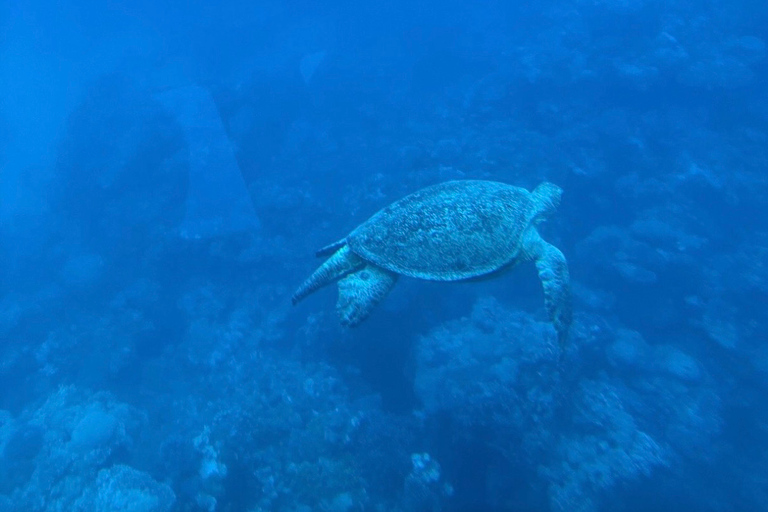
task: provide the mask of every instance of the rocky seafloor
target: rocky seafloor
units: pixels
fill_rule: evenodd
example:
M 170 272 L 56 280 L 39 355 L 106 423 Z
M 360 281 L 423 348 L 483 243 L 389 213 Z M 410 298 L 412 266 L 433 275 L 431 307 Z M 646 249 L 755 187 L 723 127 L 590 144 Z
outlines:
M 0 511 L 270 511 L 297 512 L 513 510 L 591 511 L 688 510 L 720 512 L 762 510 L 768 498 L 768 345 L 765 341 L 768 288 L 768 228 L 763 213 L 768 187 L 767 9 L 722 2 L 668 4 L 637 0 L 508 7 L 499 18 L 471 10 L 461 24 L 411 44 L 407 25 L 366 38 L 351 30 L 345 36 L 367 44 L 327 58 L 308 85 L 292 74 L 250 75 L 236 83 L 221 77 L 210 87 L 259 219 L 259 229 L 205 240 L 180 239 L 174 231 L 183 216 L 189 161 L 180 128 L 140 81 L 129 75 L 102 77 L 71 115 L 38 210 L 3 228 L 0 302 Z M 542 234 L 564 252 L 571 268 L 575 316 L 568 345 L 562 351 L 544 314 L 540 286 L 530 264 L 496 280 L 450 285 L 403 280 L 367 322 L 355 330 L 341 329 L 334 314 L 335 291 L 325 290 L 292 309 L 289 295 L 314 266 L 313 251 L 338 239 L 382 206 L 422 186 L 455 178 L 493 179 L 531 188 L 546 178 L 565 189 L 560 210 L 541 227 Z

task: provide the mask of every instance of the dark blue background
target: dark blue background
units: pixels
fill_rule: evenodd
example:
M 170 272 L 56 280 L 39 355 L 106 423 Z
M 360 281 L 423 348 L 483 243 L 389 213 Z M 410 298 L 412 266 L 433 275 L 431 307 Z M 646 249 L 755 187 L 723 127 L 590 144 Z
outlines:
M 517 2 L 68 2 L 0 2 L 0 510 L 17 511 L 493 511 L 760 511 L 768 500 L 768 351 L 765 308 L 768 297 L 768 227 L 764 213 L 768 191 L 768 7 L 762 2 L 620 0 Z M 429 184 L 460 178 L 492 179 L 531 189 L 545 179 L 564 188 L 563 203 L 540 230 L 569 260 L 576 316 L 567 350 L 560 353 L 543 310 L 543 296 L 532 264 L 497 279 L 473 283 L 439 284 L 403 279 L 367 322 L 351 331 L 337 325 L 334 289 L 323 290 L 292 309 L 290 295 L 318 264 L 313 251 L 340 238 L 386 204 Z M 167 98 L 189 98 L 198 98 L 174 112 Z M 189 232 L 197 224 L 217 228 Z

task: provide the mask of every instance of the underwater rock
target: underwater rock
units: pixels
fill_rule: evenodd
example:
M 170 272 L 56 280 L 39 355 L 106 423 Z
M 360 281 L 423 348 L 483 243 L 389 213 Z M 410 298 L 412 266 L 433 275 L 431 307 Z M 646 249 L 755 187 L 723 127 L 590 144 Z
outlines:
M 752 36 L 732 36 L 716 43 L 712 41 L 694 42 L 697 46 L 692 52 L 692 62 L 680 75 L 680 80 L 687 85 L 711 89 L 715 87 L 727 89 L 743 87 L 753 83 L 756 76 L 756 66 L 766 57 L 766 43 L 758 37 Z
M 207 90 L 197 85 L 192 85 L 158 93 L 154 96 L 175 118 L 183 130 L 187 148 L 189 171 L 189 182 L 185 213 L 179 232 L 182 237 L 193 239 L 208 238 L 257 229 L 259 223 L 234 153 L 233 146 L 227 134 L 213 99 Z
M 549 500 L 553 511 L 590 511 L 599 510 L 607 491 L 650 475 L 656 468 L 666 466 L 669 462 L 665 449 L 653 438 L 639 428 L 633 416 L 627 411 L 619 389 L 605 382 L 584 380 L 574 394 L 574 423 L 560 438 L 554 449 L 555 457 L 552 463 L 540 467 L 541 475 L 549 481 Z
M 207 425 L 200 434 L 192 441 L 196 451 L 200 454 L 202 459 L 198 473 L 200 477 L 203 481 L 210 479 L 216 480 L 225 478 L 227 471 L 227 466 L 219 460 L 219 454 L 215 446 L 210 442 L 210 429 Z
M 73 430 L 70 442 L 70 446 L 73 450 L 80 451 L 86 451 L 100 446 L 109 443 L 118 428 L 118 421 L 113 415 L 103 411 L 100 407 L 96 407 L 81 418 Z
M 85 490 L 80 498 L 75 501 L 71 510 L 75 512 L 92 512 L 96 511 L 125 512 L 167 512 L 171 510 L 176 500 L 174 492 L 168 485 L 159 483 L 148 474 L 125 465 L 118 464 L 107 469 L 101 469 L 94 483 Z
M 10 510 L 97 510 L 154 511 L 155 509 L 129 508 L 128 502 L 115 503 L 112 507 L 93 508 L 93 499 L 83 500 L 89 489 L 94 496 L 93 483 L 99 473 L 130 445 L 129 431 L 134 432 L 142 419 L 137 410 L 116 401 L 107 393 L 88 394 L 73 387 L 63 387 L 51 394 L 41 406 L 23 411 L 19 418 L 16 433 L 5 447 L 5 455 L 13 455 L 15 476 L 10 482 L 13 488 L 6 489 L 16 507 Z
M 441 480 L 441 469 L 439 463 L 427 453 L 415 453 L 411 455 L 412 471 L 405 480 L 402 502 L 402 512 L 438 511 L 443 510 L 444 500 L 452 494 L 452 487 Z
M 493 298 L 482 298 L 473 306 L 472 317 L 445 323 L 420 339 L 416 347 L 415 391 L 428 415 L 446 412 L 460 425 L 492 427 L 508 435 L 525 435 L 552 414 L 554 405 L 552 394 L 556 379 L 557 350 L 553 331 L 547 324 L 535 321 L 526 314 L 507 310 Z
M 661 258 L 655 248 L 643 242 L 634 239 L 629 232 L 617 226 L 600 226 L 577 245 L 577 254 L 591 266 L 591 278 L 604 279 L 608 277 L 619 278 L 627 284 L 637 286 L 648 286 L 657 282 L 657 267 L 660 271 L 666 262 Z M 610 279 L 614 284 L 615 288 L 615 279 Z
M 606 354 L 610 363 L 616 366 L 621 370 L 631 369 L 636 370 L 640 370 L 647 367 L 650 348 L 639 332 L 624 329 L 619 329 L 616 334 L 616 340 L 606 349 Z
M 327 53 L 325 50 L 308 54 L 303 57 L 300 62 L 300 73 L 305 84 L 309 84 L 318 67 L 322 64 L 326 57 Z
M 101 78 L 89 88 L 81 103 L 71 115 L 60 144 L 50 192 L 53 214 L 62 238 L 62 245 L 80 242 L 77 251 L 81 254 L 95 253 L 104 259 L 105 268 L 109 268 L 116 258 L 136 265 L 136 255 L 156 251 L 158 243 L 180 223 L 187 177 L 176 155 L 181 144 L 180 131 L 147 92 L 139 88 L 128 78 L 119 75 Z
M 10 414 L 0 410 L 0 495 L 12 493 L 16 488 L 25 486 L 35 469 L 36 460 L 44 445 L 44 431 L 39 426 L 15 422 Z M 0 510 L 4 510 L 1 506 Z
M 662 372 L 667 375 L 688 383 L 698 383 L 702 378 L 702 369 L 699 363 L 695 359 L 674 346 L 665 345 L 663 346 L 658 346 L 654 348 L 654 356 L 653 367 L 658 371 Z

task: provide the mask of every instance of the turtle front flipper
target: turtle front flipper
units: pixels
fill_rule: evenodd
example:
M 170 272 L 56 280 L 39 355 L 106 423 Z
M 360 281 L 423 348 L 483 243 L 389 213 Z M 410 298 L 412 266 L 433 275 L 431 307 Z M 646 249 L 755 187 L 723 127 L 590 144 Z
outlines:
M 361 269 L 348 275 L 338 283 L 339 295 L 337 303 L 337 309 L 342 325 L 352 327 L 366 319 L 374 308 L 387 294 L 397 281 L 397 275 L 374 265 L 369 264 Z
M 560 346 L 564 349 L 572 319 L 572 302 L 570 288 L 570 280 L 567 262 L 563 254 L 559 249 L 545 241 L 534 231 L 529 238 L 527 250 L 530 256 L 534 259 L 543 288 L 546 310 L 555 328 Z
M 292 297 L 292 303 L 295 305 L 304 298 L 320 288 L 337 280 L 352 272 L 363 267 L 365 263 L 362 259 L 351 251 L 348 246 L 345 245 L 340 248 L 313 273 L 297 290 Z

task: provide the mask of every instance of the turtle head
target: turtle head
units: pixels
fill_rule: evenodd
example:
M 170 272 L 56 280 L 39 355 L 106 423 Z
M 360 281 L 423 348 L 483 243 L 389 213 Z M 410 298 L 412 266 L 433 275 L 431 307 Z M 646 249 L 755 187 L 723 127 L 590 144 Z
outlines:
M 552 214 L 559 206 L 562 194 L 562 189 L 558 186 L 549 182 L 543 182 L 531 192 L 533 206 L 532 210 L 534 218 L 545 218 Z
M 544 181 L 531 192 L 531 198 L 536 206 L 539 213 L 539 215 L 548 215 L 554 212 L 560 204 L 560 198 L 563 194 L 563 189 L 554 184 L 547 181 Z

